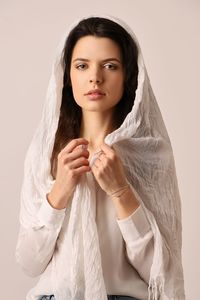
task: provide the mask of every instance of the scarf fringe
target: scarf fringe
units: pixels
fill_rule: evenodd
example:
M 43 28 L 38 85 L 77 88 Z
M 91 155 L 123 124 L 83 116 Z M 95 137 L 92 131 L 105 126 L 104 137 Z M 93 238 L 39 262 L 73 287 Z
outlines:
M 150 279 L 149 285 L 148 288 L 148 300 L 168 300 L 168 296 L 167 298 L 164 292 L 164 283 L 165 281 L 163 276 L 159 276 L 156 278 Z

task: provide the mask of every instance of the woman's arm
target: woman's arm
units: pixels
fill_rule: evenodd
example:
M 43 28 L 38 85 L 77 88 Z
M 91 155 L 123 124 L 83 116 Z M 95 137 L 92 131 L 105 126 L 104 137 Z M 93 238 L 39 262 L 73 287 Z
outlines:
M 18 238 L 15 255 L 16 257 L 16 261 L 19 263 L 26 274 L 32 277 L 38 276 L 44 271 L 52 257 L 56 244 L 57 239 L 65 216 L 66 209 L 59 210 L 52 207 L 46 199 L 44 200 L 37 214 L 37 224 L 33 224 L 31 227 L 26 228 L 21 225 L 20 226 Z
M 118 224 L 124 240 L 126 247 L 126 254 L 128 259 L 131 264 L 138 272 L 145 282 L 148 283 L 150 276 L 150 269 L 152 264 L 154 251 L 154 246 L 153 233 L 144 213 L 142 206 L 140 205 L 129 217 L 122 219 L 117 219 Z
M 153 259 L 154 253 L 154 239 L 150 224 L 146 216 L 141 204 L 136 205 L 138 197 L 138 195 L 131 185 L 130 185 L 126 192 L 122 193 L 120 197 L 113 199 L 117 213 L 117 221 L 124 240 L 125 241 L 127 258 L 133 267 L 137 270 L 139 274 L 144 280 L 148 284 L 150 277 L 150 271 Z M 166 267 L 169 260 L 169 253 L 163 241 L 164 246 L 163 253 L 165 257 Z

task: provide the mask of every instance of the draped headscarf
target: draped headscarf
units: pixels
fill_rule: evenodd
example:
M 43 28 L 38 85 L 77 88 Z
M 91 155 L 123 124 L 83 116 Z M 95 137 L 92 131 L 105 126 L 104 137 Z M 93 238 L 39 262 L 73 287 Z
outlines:
M 107 18 L 121 25 L 132 37 L 138 48 L 138 83 L 133 107 L 124 120 L 121 126 L 106 136 L 104 142 L 114 147 L 119 154 L 125 168 L 128 182 L 132 185 L 150 223 L 154 238 L 154 253 L 148 286 L 149 299 L 162 300 L 184 300 L 184 285 L 181 252 L 182 242 L 181 206 L 172 147 L 161 113 L 154 95 L 146 69 L 139 44 L 135 35 L 130 27 L 118 18 L 108 15 L 92 15 L 88 17 L 102 17 Z M 54 285 L 54 293 L 56 300 L 106 300 L 107 296 L 102 272 L 101 257 L 97 229 L 94 215 L 95 199 L 94 192 L 95 188 L 87 174 L 83 174 L 75 189 L 71 204 L 67 209 L 63 227 L 67 227 L 66 231 L 61 230 L 62 247 L 52 256 L 52 281 Z M 33 137 L 27 152 L 24 165 L 24 175 L 21 196 L 20 222 L 25 228 L 37 223 L 37 212 L 42 202 L 46 200 L 46 195 L 51 189 L 55 180 L 52 178 L 50 161 L 59 118 L 62 94 L 64 72 L 62 62 L 62 52 L 67 34 L 81 21 L 76 19 L 62 39 L 57 49 L 57 54 L 52 66 L 52 72 L 42 113 L 42 117 Z M 91 165 L 98 154 L 94 154 L 90 162 Z M 169 256 L 169 261 L 165 258 Z

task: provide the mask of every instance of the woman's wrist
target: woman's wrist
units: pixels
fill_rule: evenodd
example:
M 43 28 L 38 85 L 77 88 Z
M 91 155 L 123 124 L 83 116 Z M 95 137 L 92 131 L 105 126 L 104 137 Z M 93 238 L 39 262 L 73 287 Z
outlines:
M 66 208 L 66 200 L 64 201 L 58 200 L 58 198 L 50 193 L 49 192 L 46 196 L 47 200 L 52 207 L 59 210 Z
M 128 183 L 123 186 L 119 188 L 113 192 L 107 194 L 112 198 L 121 197 L 123 194 L 127 192 L 127 191 L 130 187 L 130 186 Z
M 139 201 L 136 198 L 129 184 L 127 184 L 127 185 L 118 190 L 114 193 L 112 193 L 110 194 L 111 200 L 112 200 L 116 210 L 118 219 L 122 219 L 125 218 L 131 215 L 140 205 Z

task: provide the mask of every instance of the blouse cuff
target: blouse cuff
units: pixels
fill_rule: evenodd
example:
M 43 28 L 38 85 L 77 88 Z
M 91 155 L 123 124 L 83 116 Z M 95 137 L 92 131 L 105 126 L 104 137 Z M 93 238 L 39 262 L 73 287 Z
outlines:
M 66 208 L 59 210 L 52 207 L 48 201 L 47 198 L 45 198 L 41 205 L 37 215 L 38 218 L 43 225 L 52 226 L 59 226 L 63 221 L 65 216 L 66 210 Z
M 142 238 L 147 232 L 151 231 L 151 227 L 149 222 L 141 205 L 140 203 L 140 205 L 131 215 L 126 218 L 116 220 L 125 241 L 125 242 L 130 243 L 139 238 Z

